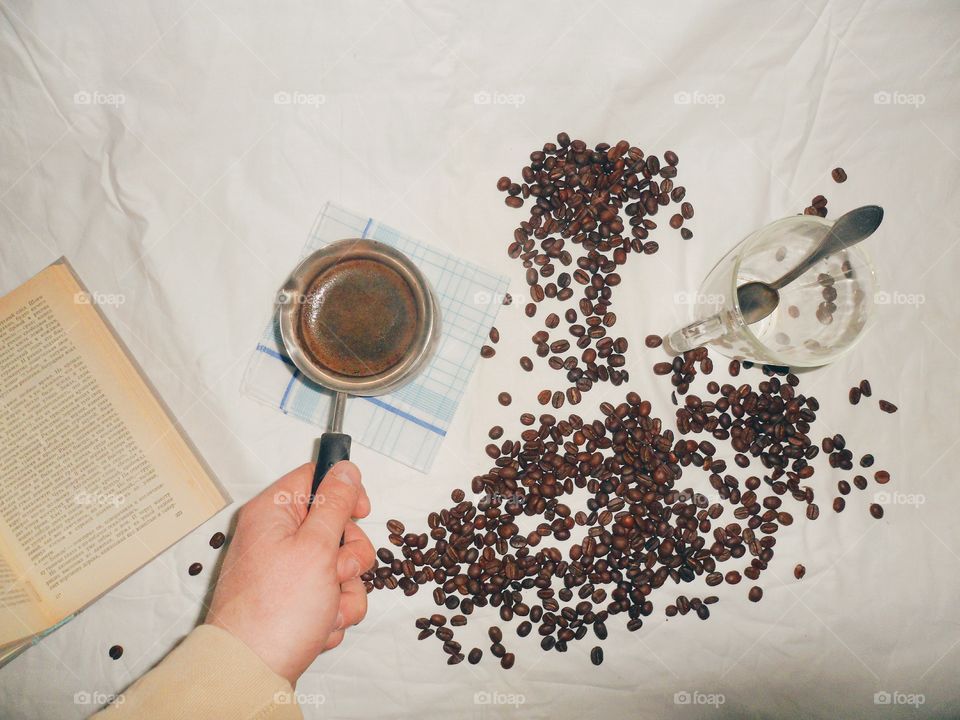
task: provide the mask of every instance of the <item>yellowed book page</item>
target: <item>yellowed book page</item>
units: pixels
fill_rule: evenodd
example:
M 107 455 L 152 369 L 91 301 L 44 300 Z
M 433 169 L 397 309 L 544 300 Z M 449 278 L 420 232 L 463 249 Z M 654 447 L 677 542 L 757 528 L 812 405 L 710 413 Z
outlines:
M 65 262 L 52 265 L 0 300 L 0 541 L 8 556 L 21 566 L 41 597 L 42 608 L 51 625 L 90 602 L 195 528 L 227 503 L 224 494 L 122 347 Z
M 0 646 L 38 634 L 48 627 L 48 621 L 41 609 L 40 598 L 25 576 L 0 555 L 0 630 Z M 0 665 L 6 654 L 0 653 Z

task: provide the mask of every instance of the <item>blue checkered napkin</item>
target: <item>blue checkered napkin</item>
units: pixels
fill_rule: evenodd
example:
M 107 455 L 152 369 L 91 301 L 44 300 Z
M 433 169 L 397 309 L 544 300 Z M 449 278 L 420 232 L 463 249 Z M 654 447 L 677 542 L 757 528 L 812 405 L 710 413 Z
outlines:
M 420 242 L 366 216 L 358 215 L 328 203 L 318 218 L 303 251 L 302 257 L 332 242 L 346 238 L 360 237 L 377 240 L 400 250 L 414 262 L 429 280 L 441 309 L 441 334 L 433 360 L 415 379 L 395 392 L 377 397 L 349 398 L 343 428 L 355 441 L 420 471 L 428 472 L 460 402 L 507 288 L 508 279 Z M 241 387 L 241 393 L 325 429 L 329 419 L 332 394 L 303 378 L 284 352 L 276 316 L 266 328 L 248 364 Z

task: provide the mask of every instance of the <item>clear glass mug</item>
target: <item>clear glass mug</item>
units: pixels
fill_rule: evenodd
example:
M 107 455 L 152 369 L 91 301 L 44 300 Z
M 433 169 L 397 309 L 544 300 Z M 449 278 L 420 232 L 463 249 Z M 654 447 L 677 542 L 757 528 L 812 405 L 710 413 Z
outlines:
M 749 235 L 721 259 L 705 279 L 698 294 L 692 298 L 694 322 L 664 338 L 666 349 L 674 355 L 707 344 L 728 357 L 791 367 L 814 367 L 827 364 L 849 350 L 862 335 L 872 315 L 876 283 L 875 272 L 862 243 L 823 259 L 794 281 L 779 291 L 780 301 L 775 311 L 759 322 L 749 325 L 744 322 L 737 301 L 737 287 L 751 281 L 773 282 L 807 257 L 833 223 L 817 216 L 797 215 L 775 221 Z

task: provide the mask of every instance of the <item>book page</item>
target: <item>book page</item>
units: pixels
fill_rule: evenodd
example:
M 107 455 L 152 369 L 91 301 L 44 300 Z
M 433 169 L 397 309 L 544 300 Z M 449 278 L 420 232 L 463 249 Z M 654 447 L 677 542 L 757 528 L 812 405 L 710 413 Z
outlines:
M 65 263 L 54 264 L 0 300 L 0 539 L 3 549 L 40 595 L 41 609 L 50 624 L 83 607 L 224 507 L 226 498 L 107 325 Z M 0 644 L 9 641 L 10 626 L 0 626 Z
M 16 638 L 29 636 L 43 631 L 48 623 L 41 610 L 39 597 L 24 575 L 17 570 L 0 554 L 0 619 L 0 627 L 11 628 L 12 637 L 0 637 L 0 646 Z

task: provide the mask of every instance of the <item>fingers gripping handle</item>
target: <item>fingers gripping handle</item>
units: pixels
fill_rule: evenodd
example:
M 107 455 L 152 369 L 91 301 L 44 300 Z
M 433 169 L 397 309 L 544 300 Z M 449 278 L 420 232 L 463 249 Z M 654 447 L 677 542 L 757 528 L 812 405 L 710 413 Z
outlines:
M 321 483 L 326 474 L 333 465 L 342 460 L 350 460 L 351 437 L 345 433 L 333 432 L 326 432 L 321 437 L 315 472 L 312 483 L 310 498 L 311 505 Z

